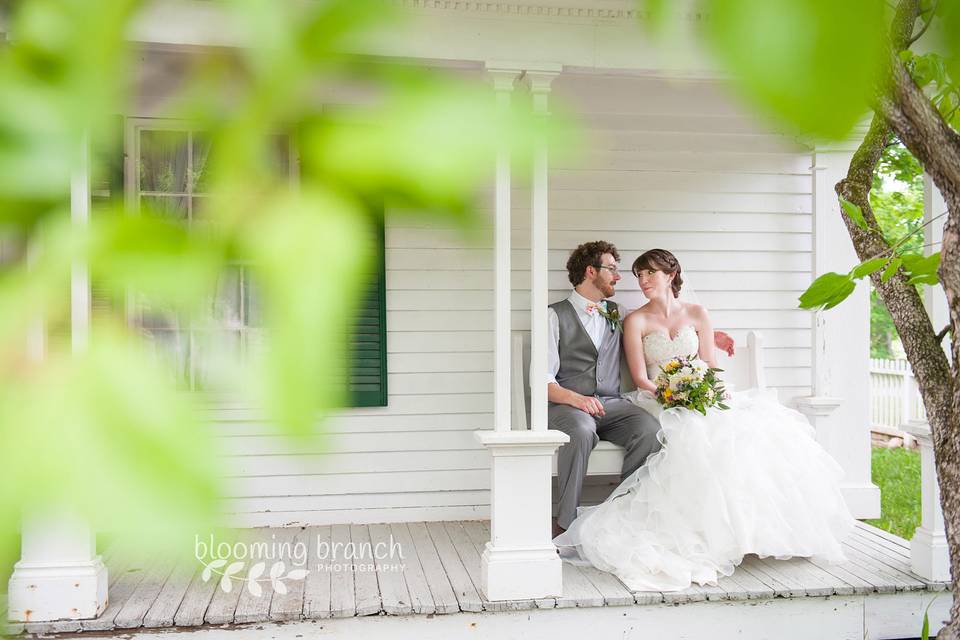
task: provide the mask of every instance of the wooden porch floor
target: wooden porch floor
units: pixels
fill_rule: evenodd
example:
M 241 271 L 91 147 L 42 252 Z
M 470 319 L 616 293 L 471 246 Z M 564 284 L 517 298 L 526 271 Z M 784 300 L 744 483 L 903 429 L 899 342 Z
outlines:
M 228 593 L 219 588 L 219 575 L 204 583 L 201 564 L 195 560 L 176 563 L 125 558 L 109 549 L 103 554 L 109 568 L 110 594 L 108 609 L 96 620 L 11 625 L 9 633 L 48 633 L 182 627 L 378 615 L 392 616 L 575 607 L 631 606 L 716 601 L 739 601 L 818 596 L 848 596 L 943 590 L 946 584 L 924 581 L 910 572 L 907 541 L 862 523 L 846 543 L 848 562 L 834 567 L 802 559 L 780 561 L 749 556 L 731 577 L 721 579 L 717 587 L 694 587 L 675 593 L 631 592 L 611 574 L 563 563 L 564 591 L 563 597 L 490 603 L 480 592 L 480 555 L 489 535 L 489 521 L 463 521 L 364 525 L 339 525 L 305 528 L 250 530 L 258 540 L 301 542 L 309 549 L 310 571 L 303 580 L 288 580 L 276 591 L 268 579 L 259 598 L 239 583 Z M 370 559 L 356 561 L 343 557 L 344 546 L 332 543 L 389 543 L 391 534 L 402 550 L 403 560 L 385 559 L 383 570 L 371 571 Z M 332 563 L 348 570 L 316 570 L 319 544 L 331 542 Z

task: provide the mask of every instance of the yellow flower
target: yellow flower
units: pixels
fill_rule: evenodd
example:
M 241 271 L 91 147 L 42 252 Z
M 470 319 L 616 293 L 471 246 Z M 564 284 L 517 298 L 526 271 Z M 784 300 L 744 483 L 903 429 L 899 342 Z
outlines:
M 668 388 L 664 390 L 663 394 L 665 399 L 669 400 L 672 396 L 673 395 L 672 391 Z

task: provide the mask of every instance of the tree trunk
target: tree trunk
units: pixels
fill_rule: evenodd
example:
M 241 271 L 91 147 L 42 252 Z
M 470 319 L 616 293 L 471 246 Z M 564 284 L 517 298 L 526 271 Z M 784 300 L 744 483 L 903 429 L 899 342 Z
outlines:
M 860 260 L 875 257 L 888 249 L 869 203 L 869 195 L 874 171 L 892 130 L 920 162 L 944 196 L 948 209 L 948 217 L 944 229 L 940 273 L 950 310 L 952 366 L 945 355 L 919 295 L 902 270 L 884 284 L 878 271 L 870 277 L 892 317 L 917 380 L 933 435 L 936 463 L 949 548 L 954 597 L 950 622 L 940 631 L 939 638 L 960 640 L 960 494 L 960 433 L 960 380 L 956 365 L 960 351 L 960 183 L 960 138 L 942 119 L 912 79 L 895 53 L 908 47 L 919 9 L 919 0 L 902 0 L 898 6 L 891 33 L 891 51 L 888 76 L 879 96 L 876 115 L 863 142 L 852 159 L 847 177 L 835 186 L 838 194 L 861 208 L 868 225 L 865 231 L 844 215 L 844 220 Z

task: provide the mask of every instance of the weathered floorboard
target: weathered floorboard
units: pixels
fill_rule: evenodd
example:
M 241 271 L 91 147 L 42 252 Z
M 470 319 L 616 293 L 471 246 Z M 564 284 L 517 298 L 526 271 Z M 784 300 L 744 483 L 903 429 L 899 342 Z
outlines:
M 716 585 L 695 585 L 677 592 L 631 592 L 615 575 L 592 568 L 563 563 L 564 594 L 557 598 L 487 601 L 481 591 L 481 556 L 491 535 L 488 521 L 460 521 L 356 525 L 249 530 L 241 535 L 279 543 L 302 544 L 308 553 L 305 581 L 284 580 L 287 593 L 273 592 L 267 570 L 259 598 L 247 590 L 245 579 L 249 566 L 240 571 L 229 594 L 219 589 L 221 577 L 217 572 L 206 583 L 202 579 L 202 563 L 184 559 L 175 564 L 161 558 L 136 559 L 121 547 L 112 545 L 104 553 L 112 581 L 107 611 L 98 620 L 41 622 L 7 625 L 8 632 L 55 633 L 145 627 L 188 627 L 200 625 L 372 614 L 408 615 L 473 611 L 512 611 L 536 608 L 646 605 L 664 602 L 673 604 L 709 601 L 756 601 L 778 597 L 837 596 L 854 597 L 878 593 L 943 590 L 944 584 L 924 581 L 910 571 L 908 547 L 903 540 L 861 524 L 843 544 L 849 561 L 839 564 L 800 558 L 781 560 L 748 556 L 732 575 L 720 577 Z M 401 556 L 349 558 L 346 543 L 353 542 L 357 550 L 389 549 L 392 540 L 399 547 Z M 377 571 L 356 569 L 355 563 L 379 564 Z M 283 558 L 290 565 L 281 577 L 295 568 L 293 560 Z M 390 564 L 402 565 L 402 571 L 387 571 Z
M 132 561 L 124 572 L 118 575 L 114 584 L 110 586 L 108 606 L 102 615 L 96 619 L 81 621 L 82 630 L 109 630 L 115 628 L 114 623 L 118 615 L 128 600 L 145 577 L 147 568 L 152 567 L 152 563 L 141 561 Z
M 174 618 L 174 626 L 181 627 L 198 626 L 204 624 L 204 617 L 219 582 L 215 575 L 206 581 L 202 579 L 202 566 L 198 566 L 184 595 Z
M 426 526 L 443 566 L 445 572 L 454 591 L 461 610 L 477 612 L 483 609 L 482 600 L 473 583 L 456 550 L 443 523 L 429 522 Z
M 347 546 L 351 539 L 350 534 L 350 525 L 331 525 L 331 548 L 332 552 L 331 575 L 331 590 L 330 611 L 332 617 L 353 617 L 356 613 L 356 599 L 354 587 L 354 573 L 351 565 L 353 561 L 345 558 Z
M 353 561 L 355 590 L 356 596 L 356 615 L 361 616 L 379 614 L 382 604 L 377 567 L 378 561 L 368 552 L 372 551 L 368 525 L 350 525 L 351 539 L 357 554 L 362 556 Z
M 321 526 L 306 528 L 308 544 L 309 567 L 310 571 L 305 578 L 304 588 L 303 617 L 307 619 L 327 618 L 331 617 L 331 559 L 330 554 L 331 526 Z
M 370 542 L 377 556 L 375 561 L 381 565 L 378 575 L 383 611 L 390 615 L 404 615 L 414 613 L 410 595 L 405 578 L 405 574 L 408 569 L 413 572 L 412 568 L 413 562 L 409 563 L 402 557 L 403 549 L 399 544 L 399 553 L 397 553 L 399 543 L 393 538 L 390 525 L 386 524 L 370 524 L 369 529 Z M 379 555 L 381 549 L 385 550 L 382 559 Z
M 566 562 L 562 563 L 563 571 L 563 595 L 557 598 L 556 608 L 574 607 L 588 607 L 601 606 L 605 603 L 603 596 L 600 592 L 583 573 L 578 566 Z
M 286 589 L 286 593 L 275 590 L 269 608 L 269 619 L 275 621 L 284 621 L 299 620 L 302 616 L 305 588 L 305 576 L 304 579 L 287 579 L 282 582 Z M 286 571 L 284 575 L 288 576 L 293 571 L 308 571 L 307 575 L 315 569 L 313 560 L 310 556 L 306 529 L 293 527 L 287 537 L 289 539 L 291 552 L 290 558 L 286 559 Z M 298 557 L 301 553 L 304 557 Z
M 178 561 L 159 594 L 146 613 L 143 620 L 143 627 L 154 628 L 173 627 L 176 614 L 187 592 L 198 565 L 198 561 L 192 558 L 183 558 Z
M 424 568 L 417 549 L 406 523 L 394 523 L 389 525 L 390 534 L 399 545 L 402 553 L 402 561 L 405 566 L 403 576 L 410 600 L 409 601 L 412 612 L 418 614 L 431 614 L 437 611 Z M 455 597 L 450 589 L 449 596 L 455 605 Z
M 459 600 L 449 576 L 444 567 L 442 560 L 425 523 L 408 523 L 407 528 L 415 548 L 417 557 L 423 569 L 424 575 L 434 603 L 435 612 L 439 614 L 455 613 L 460 611 Z

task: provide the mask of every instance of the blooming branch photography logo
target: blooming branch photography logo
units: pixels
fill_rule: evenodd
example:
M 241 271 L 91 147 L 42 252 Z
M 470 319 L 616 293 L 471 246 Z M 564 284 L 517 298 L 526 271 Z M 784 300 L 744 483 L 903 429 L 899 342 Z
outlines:
M 201 578 L 205 583 L 219 575 L 219 587 L 228 594 L 237 586 L 244 588 L 254 597 L 262 597 L 267 582 L 275 593 L 287 594 L 293 583 L 304 580 L 312 572 L 403 572 L 405 568 L 404 557 L 400 543 L 390 535 L 388 540 L 373 543 L 369 541 L 331 541 L 318 534 L 311 554 L 309 539 L 279 540 L 273 533 L 270 540 L 250 541 L 235 541 L 217 540 L 213 533 L 204 538 L 197 534 L 194 541 L 194 555 L 203 567 Z

